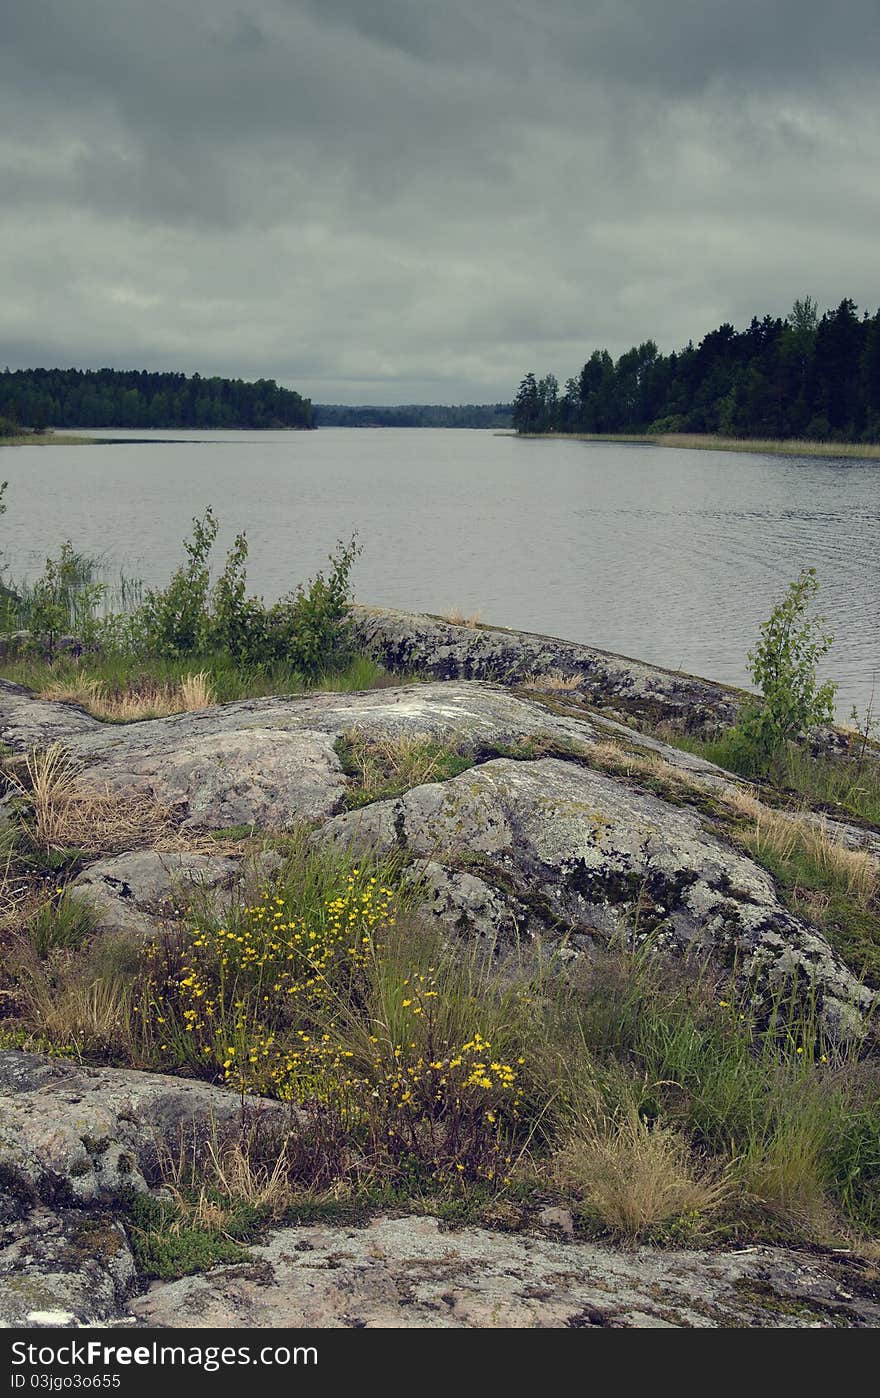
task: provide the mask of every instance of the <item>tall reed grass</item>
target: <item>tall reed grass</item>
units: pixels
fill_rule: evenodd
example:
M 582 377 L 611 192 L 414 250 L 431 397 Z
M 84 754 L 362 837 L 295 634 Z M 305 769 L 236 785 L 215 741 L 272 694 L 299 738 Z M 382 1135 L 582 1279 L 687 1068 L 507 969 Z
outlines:
M 704 433 L 573 433 L 553 432 L 549 433 L 519 434 L 525 437 L 552 440 L 574 440 L 598 443 L 644 445 L 690 449 L 815 458 L 837 458 L 875 460 L 880 459 L 880 443 L 865 443 L 822 441 L 807 439 L 736 438 Z M 515 432 L 497 435 L 517 435 Z

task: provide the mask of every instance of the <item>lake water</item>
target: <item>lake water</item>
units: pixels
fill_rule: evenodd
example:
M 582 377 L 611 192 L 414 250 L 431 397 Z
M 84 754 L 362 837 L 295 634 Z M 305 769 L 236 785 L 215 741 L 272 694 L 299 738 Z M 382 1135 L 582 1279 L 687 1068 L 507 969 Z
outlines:
M 826 671 L 839 681 L 838 712 L 845 719 L 854 703 L 865 710 L 880 672 L 880 462 L 775 457 L 654 447 L 519 439 L 479 431 L 323 429 L 312 433 L 105 433 L 113 437 L 151 437 L 150 443 L 10 449 L 0 452 L 0 474 L 9 480 L 8 512 L 0 524 L 0 541 L 12 574 L 33 574 L 66 537 L 151 582 L 163 582 L 179 560 L 191 517 L 212 503 L 221 520 L 223 545 L 243 526 L 249 541 L 252 588 L 273 599 L 321 567 L 336 541 L 357 530 L 364 549 L 355 570 L 355 591 L 361 601 L 413 610 L 479 612 L 483 620 L 573 639 L 734 684 L 747 684 L 745 656 L 771 606 L 803 566 L 816 566 L 821 583 L 820 605 L 836 638 Z

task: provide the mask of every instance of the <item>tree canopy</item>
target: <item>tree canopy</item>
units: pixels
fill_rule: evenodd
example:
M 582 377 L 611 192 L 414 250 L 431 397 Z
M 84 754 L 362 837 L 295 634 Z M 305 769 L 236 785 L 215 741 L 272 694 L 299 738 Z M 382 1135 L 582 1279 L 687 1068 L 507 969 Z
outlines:
M 414 427 L 475 428 L 509 428 L 511 424 L 511 405 L 507 403 L 491 404 L 440 405 L 408 404 L 391 406 L 322 404 L 315 405 L 314 412 L 317 425 L 321 427 Z
M 747 330 L 738 332 L 727 322 L 679 351 L 664 356 L 652 339 L 631 348 L 614 361 L 607 350 L 595 350 L 577 375 L 569 378 L 561 395 L 552 373 L 538 380 L 532 372 L 523 377 L 514 403 L 513 423 L 520 432 L 628 433 L 633 431 L 718 433 L 727 436 L 855 441 L 880 441 L 880 313 L 859 315 L 855 303 L 847 298 L 819 318 L 816 302 L 807 297 L 796 301 L 787 318 L 753 318 Z
M 248 382 L 238 379 L 140 371 L 57 369 L 11 370 L 7 369 L 0 374 L 0 415 L 24 427 L 130 428 L 308 428 L 314 425 L 311 401 L 269 379 Z

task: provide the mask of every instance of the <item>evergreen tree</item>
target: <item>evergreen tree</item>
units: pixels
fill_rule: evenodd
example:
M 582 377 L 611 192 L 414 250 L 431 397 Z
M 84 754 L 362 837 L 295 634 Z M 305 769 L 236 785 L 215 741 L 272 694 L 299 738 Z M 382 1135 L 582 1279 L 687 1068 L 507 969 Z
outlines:
M 880 314 L 859 318 L 855 304 L 847 298 L 819 319 L 816 301 L 807 296 L 796 300 L 786 320 L 766 315 L 738 333 L 728 322 L 709 332 L 696 347 L 692 343 L 665 357 L 651 339 L 624 352 L 615 363 L 607 350 L 594 350 L 576 378 L 569 378 L 561 398 L 553 374 L 537 380 L 531 373 L 521 383 L 514 410 L 514 425 L 521 431 L 579 431 L 598 434 L 655 431 L 718 432 L 725 435 L 783 438 L 797 435 L 836 440 L 880 440 Z
M 513 406 L 513 425 L 518 432 L 527 433 L 540 430 L 540 405 L 537 384 L 534 373 L 528 372 L 521 382 Z
M 177 374 L 103 369 L 94 371 L 32 369 L 15 371 L 5 370 L 0 376 L 0 414 L 14 417 L 25 426 L 137 428 L 292 427 L 306 428 L 314 426 L 311 402 L 293 391 L 279 387 L 274 380 L 261 380 L 255 383 Z

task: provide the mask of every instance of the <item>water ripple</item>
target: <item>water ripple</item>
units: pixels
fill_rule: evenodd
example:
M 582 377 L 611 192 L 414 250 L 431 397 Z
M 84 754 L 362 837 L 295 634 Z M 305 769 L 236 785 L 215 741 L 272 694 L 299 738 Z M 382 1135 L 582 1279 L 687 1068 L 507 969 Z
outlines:
M 10 480 L 3 546 L 7 564 L 32 574 L 63 539 L 122 561 L 144 559 L 140 571 L 149 583 L 162 582 L 177 563 L 191 516 L 213 503 L 223 523 L 223 546 L 244 525 L 251 545 L 251 584 L 268 597 L 278 596 L 323 565 L 335 540 L 357 528 L 365 547 L 355 573 L 358 596 L 378 604 L 439 611 L 458 606 L 503 624 L 564 636 L 737 684 L 747 683 L 745 655 L 772 603 L 802 567 L 815 566 L 821 581 L 820 605 L 836 637 L 827 672 L 840 682 L 839 713 L 867 705 L 880 668 L 880 464 L 842 462 L 564 442 L 527 442 L 480 432 L 329 429 L 310 434 L 195 434 L 206 443 L 196 451 L 189 443 L 8 450 L 2 472 Z

